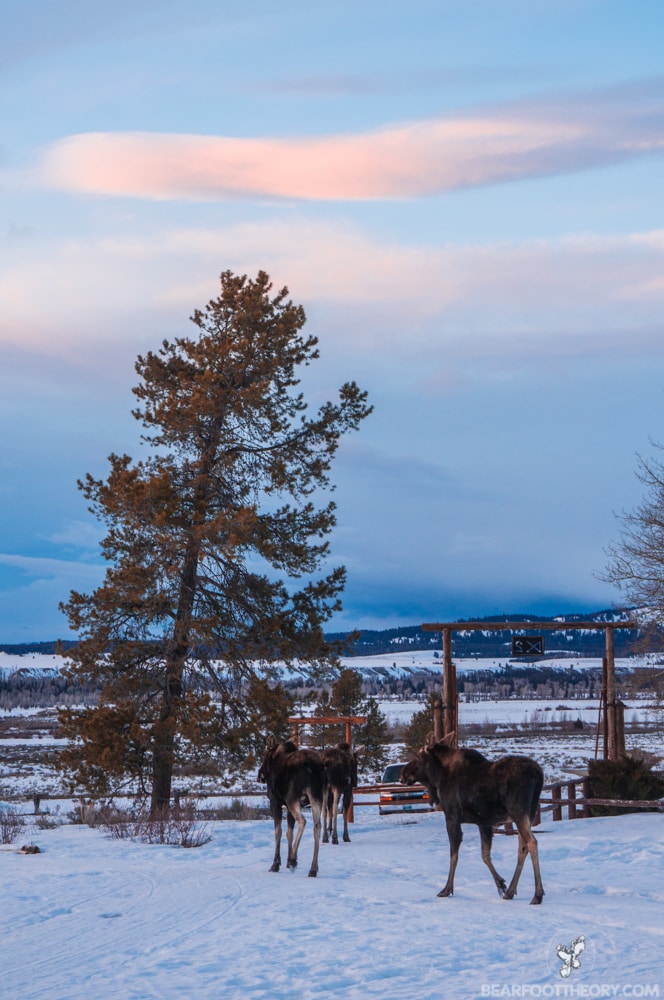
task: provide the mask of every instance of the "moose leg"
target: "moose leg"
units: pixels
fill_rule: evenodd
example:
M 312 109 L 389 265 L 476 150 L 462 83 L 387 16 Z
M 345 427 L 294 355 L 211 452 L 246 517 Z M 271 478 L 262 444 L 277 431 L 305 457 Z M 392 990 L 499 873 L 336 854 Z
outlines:
M 479 828 L 481 839 L 481 851 L 482 859 L 489 869 L 492 875 L 500 895 L 504 896 L 507 886 L 505 881 L 496 870 L 491 859 L 491 851 L 493 836 L 493 828 L 489 825 L 480 825 Z
M 332 796 L 332 789 L 330 788 L 323 794 L 322 820 L 323 838 L 323 843 L 329 843 L 329 830 L 331 827 L 330 815 Z
M 439 897 L 447 897 L 453 894 L 454 884 L 454 876 L 458 861 L 459 850 L 463 837 L 460 821 L 454 818 L 448 818 L 446 821 L 450 850 L 450 866 L 447 881 L 444 887 L 438 894 Z
M 350 842 L 350 838 L 348 830 L 348 819 L 352 802 L 353 791 L 351 787 L 347 787 L 344 791 L 343 796 L 343 803 L 342 808 L 344 829 L 343 832 L 343 842 Z
M 332 843 L 336 845 L 338 844 L 338 809 L 340 794 L 339 789 L 335 787 L 332 794 L 332 811 L 330 819 L 330 828 L 332 832 Z
M 318 860 L 319 846 L 321 827 L 321 818 L 322 806 L 320 802 L 310 797 L 311 808 L 314 826 L 314 849 L 312 861 L 309 873 L 309 877 L 316 877 L 318 873 Z
M 273 864 L 269 870 L 273 872 L 279 872 L 281 865 L 281 855 L 280 850 L 282 827 L 282 808 L 280 803 L 277 807 L 276 803 L 271 803 L 271 810 L 274 823 L 275 850 Z
M 286 835 L 288 846 L 287 868 L 295 869 L 297 865 L 297 849 L 301 835 L 299 832 L 299 818 L 298 821 L 298 834 L 295 839 L 295 844 L 293 847 L 293 835 L 295 820 L 293 813 L 293 803 L 287 809 L 287 828 Z M 302 821 L 304 824 L 304 819 L 302 816 Z
M 516 895 L 518 882 L 525 862 L 526 856 L 530 853 L 535 879 L 535 893 L 530 904 L 541 904 L 544 893 L 539 866 L 538 848 L 537 841 L 531 830 L 530 821 L 526 820 L 516 821 L 519 837 L 519 842 L 517 864 L 515 871 L 509 886 L 504 896 L 505 899 L 511 899 Z
M 297 799 L 289 804 L 289 819 L 291 838 L 289 845 L 289 857 L 288 866 L 294 869 L 297 865 L 297 855 L 300 842 L 306 823 L 299 800 Z M 294 823 L 297 822 L 297 833 L 292 841 Z M 319 831 L 320 829 L 320 803 L 319 806 L 318 819 Z

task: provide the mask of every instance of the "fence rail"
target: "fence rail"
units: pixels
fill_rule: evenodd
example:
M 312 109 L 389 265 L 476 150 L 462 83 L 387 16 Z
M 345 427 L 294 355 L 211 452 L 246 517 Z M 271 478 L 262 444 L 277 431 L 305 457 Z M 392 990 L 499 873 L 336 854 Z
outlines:
M 571 819 L 590 817 L 593 806 L 639 809 L 652 809 L 664 812 L 664 800 L 622 800 L 595 798 L 590 795 L 589 777 L 585 776 L 579 778 L 547 784 L 543 786 L 543 793 L 550 792 L 550 796 L 541 796 L 538 810 L 533 825 L 540 825 L 542 813 L 551 812 L 553 821 L 561 821 L 565 818 L 564 809 L 568 810 L 566 818 Z M 354 789 L 353 802 L 354 806 L 375 806 L 380 804 L 379 798 L 364 798 L 383 791 L 411 791 L 416 792 L 425 790 L 425 786 L 417 784 L 408 787 L 396 782 L 391 784 L 376 784 L 359 786 Z M 513 823 L 509 821 L 499 827 L 499 831 L 508 834 L 516 834 Z
M 543 791 L 551 791 L 551 797 L 540 797 L 540 812 L 551 812 L 553 821 L 561 821 L 563 817 L 563 808 L 567 806 L 567 819 L 573 819 L 590 816 L 593 806 L 640 809 L 653 809 L 664 812 L 664 800 L 659 799 L 649 800 L 622 800 L 591 797 L 589 778 L 587 776 L 567 781 L 548 784 L 544 786 Z M 581 795 L 576 794 L 580 786 Z M 563 789 L 567 791 L 563 796 Z

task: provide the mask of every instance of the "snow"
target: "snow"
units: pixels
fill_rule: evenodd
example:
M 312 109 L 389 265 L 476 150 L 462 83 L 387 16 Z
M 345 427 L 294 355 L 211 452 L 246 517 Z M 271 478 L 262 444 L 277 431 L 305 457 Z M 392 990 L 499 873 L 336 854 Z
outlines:
M 321 845 L 319 878 L 307 878 L 312 848 L 311 823 L 303 836 L 298 870 L 270 873 L 274 838 L 270 821 L 211 823 L 212 842 L 193 850 L 112 840 L 103 831 L 73 825 L 28 833 L 43 853 L 23 856 L 8 848 L 0 849 L 3 888 L 1 996 L 10 1000 L 183 1000 L 326 998 L 400 1000 L 469 1000 L 484 996 L 660 996 L 664 990 L 664 815 L 650 814 L 544 823 L 538 832 L 545 897 L 542 906 L 529 906 L 534 881 L 529 861 L 524 869 L 517 899 L 501 901 L 480 858 L 478 830 L 466 826 L 453 898 L 437 898 L 447 872 L 448 851 L 443 816 L 379 817 L 374 807 L 357 808 L 351 844 Z M 580 967 L 563 980 L 556 945 L 568 945 L 581 934 L 587 940 Z M 497 869 L 509 879 L 516 857 L 517 838 L 498 836 L 493 850 Z
M 442 675 L 442 657 L 433 650 L 414 651 L 406 650 L 381 654 L 341 658 L 342 665 L 368 675 L 379 672 L 395 677 L 406 676 L 414 673 L 429 672 Z M 0 677 L 6 677 L 18 670 L 49 674 L 57 673 L 68 664 L 67 658 L 56 654 L 35 653 L 15 654 L 0 651 Z M 515 667 L 533 665 L 506 657 L 476 657 L 468 658 L 454 657 L 457 673 L 479 670 L 499 670 L 509 664 Z M 537 665 L 555 669 L 602 670 L 602 658 L 567 656 L 562 655 L 537 661 Z M 615 664 L 618 670 L 650 665 L 661 658 L 662 654 L 647 654 L 635 657 L 616 657 Z

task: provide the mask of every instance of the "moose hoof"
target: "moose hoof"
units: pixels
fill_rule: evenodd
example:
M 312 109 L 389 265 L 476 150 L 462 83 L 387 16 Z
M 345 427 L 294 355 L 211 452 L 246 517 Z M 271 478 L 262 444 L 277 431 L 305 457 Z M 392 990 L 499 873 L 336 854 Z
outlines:
M 453 895 L 453 890 L 446 887 L 445 886 L 437 895 L 442 898 L 447 897 Z
M 318 872 L 317 869 L 311 869 L 308 874 L 308 877 L 313 878 L 317 877 Z
M 542 895 L 538 895 L 536 894 L 532 899 L 530 903 L 530 905 L 538 905 L 542 903 L 543 893 Z
M 271 872 L 279 872 L 281 866 L 277 863 L 273 863 L 269 870 Z
M 501 880 L 497 887 L 500 898 L 505 898 L 507 890 L 507 885 L 504 880 Z

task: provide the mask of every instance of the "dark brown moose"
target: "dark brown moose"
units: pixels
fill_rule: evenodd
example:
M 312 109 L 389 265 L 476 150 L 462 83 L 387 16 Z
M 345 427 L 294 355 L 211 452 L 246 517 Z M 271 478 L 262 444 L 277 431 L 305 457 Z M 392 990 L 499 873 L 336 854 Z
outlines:
M 339 801 L 342 801 L 343 827 L 343 842 L 350 842 L 348 827 L 348 819 L 352 804 L 353 788 L 357 785 L 358 757 L 365 747 L 360 747 L 353 751 L 349 743 L 343 742 L 332 748 L 324 749 L 321 755 L 325 766 L 328 788 L 323 810 L 323 842 L 328 843 L 331 834 L 332 844 L 338 844 L 338 835 L 337 826 Z
M 326 779 L 325 768 L 321 757 L 315 750 L 299 750 L 293 742 L 278 743 L 275 737 L 271 735 L 267 739 L 263 761 L 258 773 L 258 780 L 266 783 L 271 812 L 274 821 L 275 849 L 274 859 L 270 871 L 279 872 L 281 864 L 282 806 L 287 808 L 287 832 L 288 854 L 287 867 L 295 869 L 297 865 L 297 852 L 306 823 L 301 806 L 308 801 L 311 807 L 314 829 L 314 853 L 308 876 L 316 878 L 318 871 L 318 857 L 323 803 L 326 790 Z M 293 832 L 296 821 L 298 828 L 294 841 Z
M 419 781 L 427 786 L 433 807 L 445 813 L 450 849 L 450 866 L 446 885 L 437 895 L 445 897 L 453 894 L 455 873 L 462 836 L 461 823 L 471 823 L 479 827 L 482 859 L 491 872 L 500 895 L 506 899 L 514 898 L 527 853 L 531 858 L 535 879 L 535 893 L 530 903 L 541 904 L 544 893 L 540 873 L 537 842 L 531 830 L 531 824 L 536 812 L 543 783 L 543 770 L 533 759 L 523 756 L 506 756 L 492 762 L 473 749 L 453 749 L 454 733 L 440 741 L 426 745 L 402 768 L 401 781 L 409 785 Z M 509 888 L 490 860 L 494 825 L 508 820 L 514 821 L 518 832 L 518 850 L 517 863 Z

